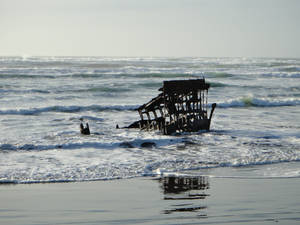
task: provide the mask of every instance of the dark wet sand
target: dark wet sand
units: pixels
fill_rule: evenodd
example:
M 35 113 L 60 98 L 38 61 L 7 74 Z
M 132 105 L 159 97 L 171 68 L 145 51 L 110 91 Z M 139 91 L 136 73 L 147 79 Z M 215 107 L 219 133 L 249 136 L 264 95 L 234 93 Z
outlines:
M 242 179 L 196 177 L 192 178 L 163 178 L 159 179 L 153 178 L 141 178 L 107 181 L 66 183 L 0 185 L 0 224 L 6 225 L 17 224 L 23 225 L 36 224 L 88 224 L 214 224 L 300 224 L 300 178 L 278 179 Z

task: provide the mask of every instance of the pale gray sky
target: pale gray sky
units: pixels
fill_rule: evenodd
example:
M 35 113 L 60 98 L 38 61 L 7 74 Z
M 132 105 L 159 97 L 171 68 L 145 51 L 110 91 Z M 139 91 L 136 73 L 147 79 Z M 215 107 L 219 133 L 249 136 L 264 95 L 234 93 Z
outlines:
M 300 0 L 0 0 L 0 55 L 45 55 L 68 56 L 169 56 L 176 57 L 181 56 L 236 57 L 300 57 Z

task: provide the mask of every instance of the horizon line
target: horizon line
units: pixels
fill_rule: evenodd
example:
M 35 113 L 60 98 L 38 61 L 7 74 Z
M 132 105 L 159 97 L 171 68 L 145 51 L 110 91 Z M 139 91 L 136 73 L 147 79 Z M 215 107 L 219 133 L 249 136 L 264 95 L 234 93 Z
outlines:
M 102 55 L 34 55 L 28 54 L 12 55 L 0 54 L 0 57 L 15 57 L 26 58 L 45 57 L 55 57 L 60 58 L 64 57 L 83 58 L 93 57 L 98 58 L 244 58 L 248 59 L 253 58 L 260 59 L 300 59 L 300 57 L 296 57 L 288 56 L 290 57 L 282 56 L 129 56 L 121 55 L 117 56 L 117 55 L 112 56 L 106 55 L 108 56 Z

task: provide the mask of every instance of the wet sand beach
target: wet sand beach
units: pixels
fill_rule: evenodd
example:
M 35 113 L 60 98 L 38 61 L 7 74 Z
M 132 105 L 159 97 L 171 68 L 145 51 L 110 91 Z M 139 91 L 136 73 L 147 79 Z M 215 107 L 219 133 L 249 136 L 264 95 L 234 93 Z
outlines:
M 19 184 L 15 185 L 9 184 L 0 186 L 0 224 L 12 225 L 55 224 L 252 224 L 300 224 L 300 201 L 299 192 L 300 178 L 254 179 L 226 178 L 218 178 L 202 176 L 194 177 L 178 177 L 170 176 L 161 178 L 150 177 L 104 181 L 65 183 L 28 184 Z

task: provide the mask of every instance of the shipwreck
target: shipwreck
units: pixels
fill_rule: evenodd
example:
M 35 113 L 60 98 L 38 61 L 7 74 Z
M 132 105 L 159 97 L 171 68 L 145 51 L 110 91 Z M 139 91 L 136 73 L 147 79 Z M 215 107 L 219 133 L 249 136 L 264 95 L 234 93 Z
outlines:
M 196 132 L 200 130 L 209 130 L 213 113 L 217 103 L 212 104 L 209 117 L 208 114 L 208 104 L 207 100 L 208 96 L 208 89 L 210 88 L 210 84 L 205 82 L 205 79 L 181 80 L 163 81 L 163 87 L 158 90 L 162 92 L 158 96 L 136 109 L 140 116 L 140 120 L 133 123 L 126 128 L 139 128 L 142 130 L 158 130 L 167 135 L 179 132 Z

